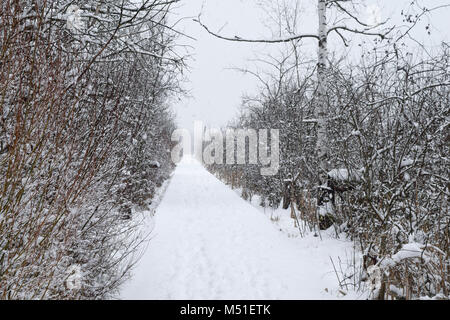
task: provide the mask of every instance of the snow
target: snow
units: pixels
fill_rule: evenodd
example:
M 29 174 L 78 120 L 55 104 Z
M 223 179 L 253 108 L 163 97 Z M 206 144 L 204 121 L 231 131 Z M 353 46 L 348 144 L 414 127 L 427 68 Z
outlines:
M 83 22 L 81 18 L 80 9 L 78 6 L 74 5 L 70 5 L 67 10 L 67 16 L 66 25 L 69 30 L 73 32 L 79 31 L 83 29 Z
M 422 259 L 426 262 L 430 260 L 431 256 L 431 253 L 425 249 L 431 249 L 442 255 L 446 255 L 443 251 L 436 247 L 431 245 L 426 245 L 415 242 L 409 242 L 411 243 L 404 244 L 401 249 L 390 258 L 385 259 L 381 264 L 382 267 L 391 267 L 407 259 Z
M 392 258 L 395 262 L 399 262 L 405 259 L 415 258 L 419 258 L 423 255 L 423 251 L 424 247 L 423 245 L 416 243 L 410 243 L 403 245 L 402 249 L 398 252 L 392 256 Z
M 400 165 L 400 169 L 401 168 L 408 166 L 410 166 L 415 163 L 414 162 L 412 159 L 407 158 L 407 159 L 402 160 Z
M 69 290 L 75 289 L 79 289 L 80 288 L 83 277 L 81 266 L 77 264 L 75 264 L 70 266 L 66 272 L 67 276 L 66 285 Z
M 148 247 L 133 272 L 131 280 L 125 284 L 121 293 L 121 299 L 320 299 L 357 298 L 356 293 L 350 292 L 343 296 L 340 291 L 330 257 L 337 263 L 338 255 L 344 256 L 353 250 L 350 242 L 331 238 L 323 233 L 323 241 L 309 233 L 304 238 L 289 237 L 262 212 L 240 197 L 232 190 L 207 171 L 202 165 L 192 158 L 186 155 L 178 165 L 162 200 L 154 215 L 154 227 Z M 284 217 L 277 221 L 284 221 L 289 215 L 289 210 L 282 210 L 276 213 Z M 148 214 L 148 219 L 153 220 L 152 216 Z
M 160 168 L 160 166 L 161 166 L 159 162 L 155 160 L 156 161 L 150 161 L 150 165 L 155 168 Z
M 336 181 L 347 181 L 351 180 L 356 181 L 360 181 L 361 177 L 359 173 L 360 172 L 355 172 L 349 173 L 348 169 L 342 168 L 338 169 L 332 169 L 332 170 L 328 172 L 328 176 L 332 179 Z
M 333 179 L 339 181 L 347 181 L 349 176 L 348 170 L 346 169 L 334 169 L 328 172 L 328 176 Z
M 326 215 L 334 212 L 334 210 L 333 206 L 331 202 L 325 202 L 324 205 L 319 206 L 318 209 L 318 214 L 321 216 L 326 216 Z
M 391 284 L 389 287 L 389 290 L 394 293 L 398 296 L 403 296 L 404 294 L 403 290 L 399 288 L 394 285 Z

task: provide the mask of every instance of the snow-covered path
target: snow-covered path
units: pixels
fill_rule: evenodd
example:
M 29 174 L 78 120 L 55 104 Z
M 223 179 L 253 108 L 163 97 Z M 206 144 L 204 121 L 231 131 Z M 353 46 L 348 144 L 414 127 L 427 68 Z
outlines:
M 334 242 L 327 248 L 328 241 L 321 242 L 316 238 L 300 239 L 291 239 L 279 231 L 267 217 L 207 171 L 195 160 L 185 157 L 178 165 L 164 197 L 156 212 L 155 225 L 148 248 L 133 273 L 133 277 L 122 290 L 121 298 L 126 299 L 331 299 L 336 298 L 337 281 L 328 255 L 336 254 L 336 246 Z M 348 248 L 348 242 L 341 245 Z

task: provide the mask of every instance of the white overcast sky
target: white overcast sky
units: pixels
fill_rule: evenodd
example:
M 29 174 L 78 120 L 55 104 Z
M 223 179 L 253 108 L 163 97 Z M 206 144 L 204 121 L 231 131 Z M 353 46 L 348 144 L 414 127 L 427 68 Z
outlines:
M 210 35 L 196 23 L 192 19 L 202 12 L 202 21 L 214 31 L 221 29 L 221 34 L 253 38 L 271 38 L 271 32 L 265 24 L 267 17 L 262 8 L 257 5 L 258 0 L 182 0 L 176 10 L 177 18 L 185 18 L 177 27 L 196 39 L 196 41 L 181 38 L 180 42 L 190 45 L 192 58 L 188 63 L 190 69 L 187 74 L 188 80 L 184 86 L 192 93 L 190 98 L 182 98 L 174 107 L 179 127 L 192 130 L 194 121 L 202 121 L 206 125 L 213 127 L 223 126 L 237 114 L 239 108 L 242 95 L 255 93 L 258 85 L 255 78 L 232 69 L 234 67 L 255 67 L 249 59 L 255 58 L 256 54 L 267 52 L 277 52 L 277 45 L 265 44 L 252 44 L 232 42 L 217 39 Z M 398 25 L 402 24 L 400 12 L 402 8 L 407 8 L 410 0 L 366 0 L 366 9 L 362 13 L 366 21 L 390 18 L 390 23 Z M 433 14 L 431 22 L 433 30 L 431 37 L 427 35 L 423 25 L 418 27 L 415 35 L 420 41 L 429 45 L 437 45 L 442 41 L 450 41 L 450 9 L 446 8 Z M 315 32 L 317 28 L 317 21 L 315 13 L 317 0 L 299 0 L 302 9 L 301 32 Z M 304 56 L 315 57 L 316 44 L 314 40 L 309 40 L 304 43 Z M 450 0 L 422 0 L 421 3 L 429 7 L 433 7 L 443 4 L 449 4 Z M 331 43 L 331 51 L 342 51 L 343 47 L 338 42 Z

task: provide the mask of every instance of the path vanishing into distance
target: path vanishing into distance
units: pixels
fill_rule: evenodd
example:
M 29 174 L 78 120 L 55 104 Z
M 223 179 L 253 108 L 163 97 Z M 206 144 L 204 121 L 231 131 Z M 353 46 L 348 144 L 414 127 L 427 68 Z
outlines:
M 336 299 L 339 287 L 330 257 L 350 247 L 348 242 L 332 239 L 320 241 L 317 237 L 291 238 L 279 230 L 269 218 L 206 170 L 198 161 L 186 156 L 177 166 L 161 202 L 156 210 L 151 238 L 145 252 L 133 271 L 131 280 L 125 283 L 120 295 L 120 299 Z M 351 294 L 347 294 L 344 298 L 356 298 Z

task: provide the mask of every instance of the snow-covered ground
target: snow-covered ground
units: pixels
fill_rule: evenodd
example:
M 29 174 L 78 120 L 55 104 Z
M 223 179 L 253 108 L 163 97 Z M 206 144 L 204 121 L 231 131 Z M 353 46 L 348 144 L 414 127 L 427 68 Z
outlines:
M 303 237 L 288 236 L 285 228 L 280 227 L 280 222 L 289 223 L 289 210 L 278 210 L 274 213 L 279 216 L 275 223 L 259 209 L 243 199 L 227 186 L 211 174 L 198 161 L 186 156 L 178 165 L 154 217 L 154 227 L 149 245 L 135 269 L 131 280 L 125 284 L 121 293 L 121 299 L 351 299 L 360 298 L 357 293 L 349 290 L 342 295 L 330 256 L 339 270 L 339 256 L 343 265 L 352 258 L 353 251 L 351 242 L 335 239 L 322 232 L 322 240 L 310 234 Z

